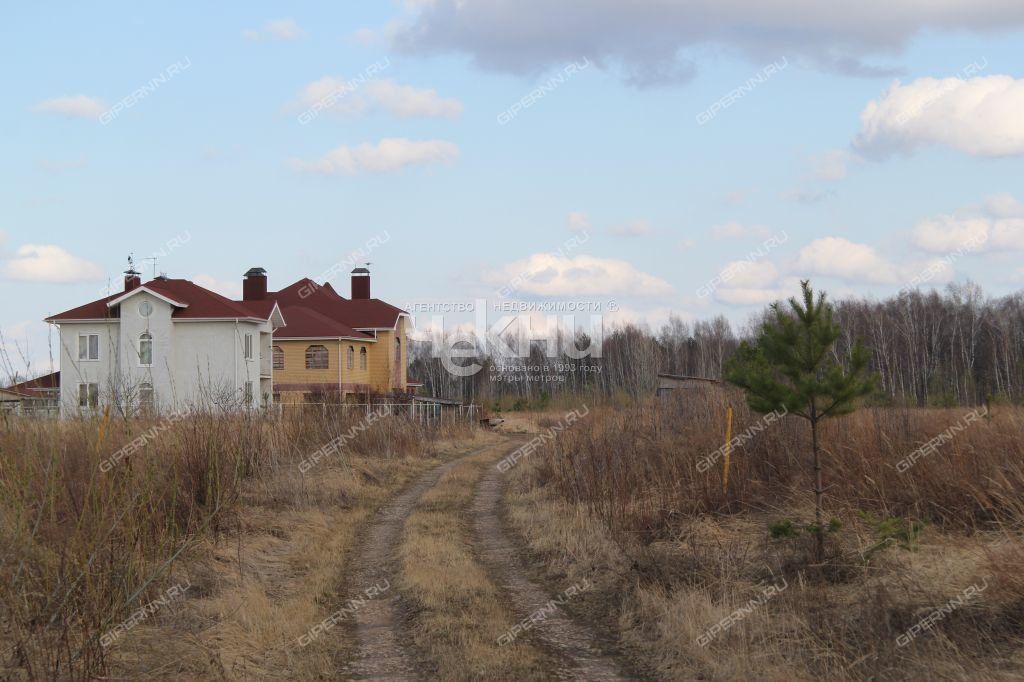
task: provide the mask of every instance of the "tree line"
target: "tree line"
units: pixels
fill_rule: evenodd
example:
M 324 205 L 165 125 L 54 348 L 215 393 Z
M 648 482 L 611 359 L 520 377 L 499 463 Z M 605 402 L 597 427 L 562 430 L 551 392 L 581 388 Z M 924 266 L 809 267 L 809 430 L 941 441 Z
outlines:
M 952 284 L 942 291 L 904 291 L 883 300 L 848 298 L 834 302 L 835 319 L 842 331 L 833 351 L 837 360 L 848 357 L 858 337 L 871 351 L 870 370 L 879 374 L 878 390 L 869 398 L 876 404 L 919 406 L 976 405 L 991 401 L 1024 402 L 1024 292 L 995 298 L 987 297 L 977 284 Z M 770 309 L 766 308 L 737 329 L 724 316 L 690 322 L 675 316 L 655 331 L 646 325 L 624 324 L 605 330 L 600 357 L 573 358 L 560 344 L 554 358 L 546 351 L 550 341 L 509 340 L 525 344 L 520 358 L 476 351 L 472 358 L 454 361 L 458 364 L 478 363 L 482 369 L 468 376 L 458 376 L 445 368 L 439 339 L 413 342 L 409 375 L 424 382 L 429 395 L 483 404 L 494 402 L 536 406 L 564 397 L 600 400 L 651 395 L 656 390 L 658 373 L 721 379 L 725 367 L 742 342 L 753 340 Z M 585 350 L 592 339 L 578 331 L 572 340 L 559 336 L 559 341 Z

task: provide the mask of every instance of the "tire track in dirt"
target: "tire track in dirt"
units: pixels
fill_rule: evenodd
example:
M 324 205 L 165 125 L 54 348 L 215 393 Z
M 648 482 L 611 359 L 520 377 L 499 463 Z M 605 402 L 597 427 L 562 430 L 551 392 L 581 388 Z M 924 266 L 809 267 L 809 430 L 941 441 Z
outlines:
M 565 655 L 573 663 L 571 668 L 552 672 L 553 679 L 590 680 L 629 680 L 613 659 L 601 652 L 595 633 L 585 626 L 573 620 L 553 599 L 552 595 L 527 577 L 526 570 L 515 544 L 509 537 L 499 516 L 499 507 L 502 496 L 504 482 L 502 473 L 491 465 L 479 480 L 472 508 L 477 545 L 482 563 L 497 577 L 500 584 L 509 594 L 519 616 L 525 620 L 538 612 L 546 616 L 541 620 L 534 620 L 531 632 L 548 645 Z
M 404 525 L 419 499 L 449 471 L 462 461 L 496 446 L 492 443 L 473 450 L 426 473 L 381 509 L 364 533 L 347 579 L 350 602 L 361 603 L 352 616 L 358 649 L 351 660 L 340 672 L 347 679 L 418 680 L 421 667 L 402 630 L 402 616 L 397 586 L 399 575 L 396 553 Z M 366 599 L 366 590 L 375 586 L 383 587 L 384 582 L 389 586 L 373 599 Z

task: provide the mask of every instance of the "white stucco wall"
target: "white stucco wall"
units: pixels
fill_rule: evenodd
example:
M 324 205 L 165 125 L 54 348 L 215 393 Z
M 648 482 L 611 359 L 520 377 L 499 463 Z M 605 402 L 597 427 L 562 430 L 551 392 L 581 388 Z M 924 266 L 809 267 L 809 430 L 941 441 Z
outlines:
M 97 383 L 100 391 L 100 400 L 103 402 L 111 374 L 111 368 L 117 364 L 119 353 L 119 327 L 117 319 L 110 322 L 86 322 L 61 325 L 60 331 L 61 411 L 66 414 L 74 414 L 78 412 L 78 399 L 79 383 Z M 99 334 L 99 360 L 78 360 L 78 337 L 83 334 Z
M 79 383 L 98 383 L 101 405 L 124 403 L 133 411 L 138 405 L 139 388 L 144 382 L 153 385 L 155 408 L 163 413 L 183 409 L 236 409 L 241 406 L 246 382 L 252 381 L 252 407 L 263 405 L 263 390 L 270 386 L 270 323 L 247 320 L 191 320 L 174 318 L 172 306 L 143 290 L 127 299 L 120 306 L 120 317 L 106 322 L 61 322 L 61 393 L 62 413 L 69 416 L 89 411 L 79 409 Z M 99 361 L 78 361 L 78 335 L 90 333 L 100 334 Z M 153 337 L 153 356 L 151 366 L 140 365 L 139 340 L 145 331 Z M 245 334 L 252 334 L 252 359 L 244 358 Z M 147 318 L 141 315 L 139 305 L 148 301 L 154 310 Z M 260 363 L 264 353 L 268 361 Z M 261 383 L 261 366 L 265 377 Z

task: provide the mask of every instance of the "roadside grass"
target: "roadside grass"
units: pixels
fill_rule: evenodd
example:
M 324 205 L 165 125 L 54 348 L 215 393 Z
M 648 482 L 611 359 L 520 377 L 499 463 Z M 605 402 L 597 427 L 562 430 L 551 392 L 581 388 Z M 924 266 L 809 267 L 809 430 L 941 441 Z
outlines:
M 505 600 L 501 591 L 474 555 L 471 521 L 468 517 L 476 485 L 486 467 L 491 466 L 502 452 L 500 445 L 466 460 L 447 473 L 436 486 L 425 494 L 406 523 L 400 550 L 402 594 L 411 613 L 411 626 L 415 645 L 430 657 L 434 667 L 429 676 L 446 680 L 535 680 L 550 679 L 553 655 L 537 646 L 527 638 L 517 638 L 503 646 L 498 644 L 498 638 L 518 622 L 517 616 Z
M 0 672 L 32 679 L 90 679 L 105 675 L 138 678 L 193 677 L 231 679 L 333 676 L 336 662 L 349 645 L 342 628 L 306 647 L 297 647 L 297 638 L 335 609 L 343 590 L 345 564 L 361 524 L 374 509 L 416 475 L 464 448 L 470 431 L 432 430 L 399 418 L 380 420 L 348 441 L 342 453 L 333 454 L 303 475 L 298 462 L 358 424 L 358 418 L 317 412 L 275 420 L 251 416 L 193 415 L 170 424 L 153 420 L 113 421 L 104 427 L 98 419 L 52 421 L 6 420 L 0 433 Z M 172 585 L 188 585 L 180 597 L 167 601 L 110 644 L 104 636 Z M 99 466 L 127 443 L 148 432 L 144 443 L 110 469 Z
M 721 438 L 718 408 L 688 394 L 691 405 L 643 405 L 623 414 L 599 410 L 537 450 L 510 471 L 509 519 L 553 585 L 588 577 L 596 587 L 568 609 L 606 625 L 641 669 L 665 680 L 955 679 L 1008 680 L 1024 677 L 1024 584 L 1018 562 L 1024 560 L 1024 476 L 1024 410 L 1000 408 L 900 474 L 895 463 L 960 418 L 967 410 L 874 410 L 838 420 L 829 432 L 831 479 L 828 514 L 841 524 L 831 535 L 827 565 L 813 566 L 813 550 L 799 522 L 814 517 L 805 452 L 792 424 L 765 432 L 733 454 L 729 493 L 722 493 L 721 462 L 701 476 L 694 466 Z M 794 520 L 795 533 L 784 533 L 783 519 Z M 914 521 L 928 522 L 915 532 L 908 531 Z M 741 412 L 737 427 L 745 428 L 748 417 Z

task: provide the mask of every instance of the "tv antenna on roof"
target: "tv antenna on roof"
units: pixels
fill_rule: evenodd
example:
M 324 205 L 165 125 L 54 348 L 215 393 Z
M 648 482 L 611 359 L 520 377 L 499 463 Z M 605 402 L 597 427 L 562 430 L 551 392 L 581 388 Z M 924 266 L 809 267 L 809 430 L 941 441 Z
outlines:
M 157 275 L 157 263 L 158 259 L 154 256 L 155 257 L 150 257 L 142 259 L 144 261 L 152 261 L 152 265 L 153 277 L 155 279 Z

